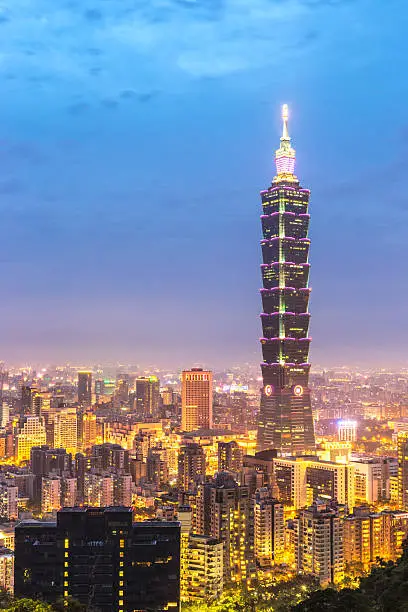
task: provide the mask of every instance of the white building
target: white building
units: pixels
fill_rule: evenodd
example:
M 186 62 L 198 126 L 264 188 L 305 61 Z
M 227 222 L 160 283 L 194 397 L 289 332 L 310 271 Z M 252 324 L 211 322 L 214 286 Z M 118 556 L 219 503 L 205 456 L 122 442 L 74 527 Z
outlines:
M 43 477 L 42 480 L 41 503 L 41 509 L 42 513 L 51 513 L 60 509 L 61 507 L 61 478 L 58 476 L 51 476 L 49 477 Z
M 0 483 L 0 518 L 7 520 L 14 520 L 18 518 L 18 487 L 10 485 L 5 483 Z

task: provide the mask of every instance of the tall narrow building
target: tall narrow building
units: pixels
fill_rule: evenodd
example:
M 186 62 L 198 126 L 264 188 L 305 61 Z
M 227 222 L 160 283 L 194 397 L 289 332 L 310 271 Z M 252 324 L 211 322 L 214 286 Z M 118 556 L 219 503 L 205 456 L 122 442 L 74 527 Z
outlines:
M 92 372 L 86 371 L 79 371 L 78 374 L 78 403 L 84 407 L 90 407 L 92 404 Z
M 263 382 L 258 430 L 258 450 L 276 449 L 283 455 L 298 455 L 313 451 L 315 446 L 309 383 L 310 365 L 308 361 L 310 339 L 308 335 L 310 315 L 308 311 L 309 293 L 309 251 L 310 241 L 308 237 L 309 219 L 308 208 L 310 191 L 302 188 L 295 174 L 295 151 L 292 147 L 288 131 L 288 106 L 283 106 L 283 134 L 275 157 L 277 173 L 270 187 L 261 193 L 263 210 L 261 215 L 263 238 L 261 242 L 263 261 L 261 266 L 263 286 L 261 290 L 263 310 L 261 315 L 263 336 L 261 340 L 263 359 L 261 366 Z
M 205 371 L 200 368 L 193 368 L 189 370 L 182 371 L 182 430 L 188 432 L 203 429 L 211 429 L 213 425 L 213 408 L 212 404 L 213 400 L 213 375 L 211 371 Z

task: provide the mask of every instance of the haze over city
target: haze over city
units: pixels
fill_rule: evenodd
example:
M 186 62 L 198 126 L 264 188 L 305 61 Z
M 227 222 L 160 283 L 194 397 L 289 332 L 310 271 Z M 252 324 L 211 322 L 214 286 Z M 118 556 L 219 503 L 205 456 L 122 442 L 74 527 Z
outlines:
M 243 362 L 258 363 L 260 262 L 259 190 L 267 188 L 274 174 L 273 158 L 280 129 L 279 106 L 285 101 L 291 105 L 290 127 L 302 181 L 311 188 L 312 361 L 324 364 L 404 365 L 407 336 L 405 315 L 408 292 L 405 282 L 406 238 L 405 171 L 407 82 L 404 78 L 407 12 L 403 1 L 318 2 L 295 0 L 274 3 L 263 0 L 151 1 L 138 3 L 53 2 L 16 0 L 0 9 L 0 202 L 2 221 L 1 265 L 2 295 L 0 318 L 1 356 L 11 363 L 66 361 L 119 361 L 175 367 L 198 361 L 216 367 Z

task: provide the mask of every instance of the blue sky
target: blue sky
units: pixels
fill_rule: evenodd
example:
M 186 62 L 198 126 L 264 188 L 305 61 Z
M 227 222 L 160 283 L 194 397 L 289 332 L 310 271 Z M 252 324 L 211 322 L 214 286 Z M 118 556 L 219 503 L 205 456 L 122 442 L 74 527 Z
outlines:
M 407 198 L 405 182 L 408 124 L 406 72 L 408 8 L 402 0 L 141 0 L 61 1 L 57 0 L 0 0 L 0 192 L 1 244 L 0 357 L 9 361 L 127 361 L 173 366 L 201 362 L 216 367 L 244 361 L 259 362 L 260 210 L 259 190 L 268 186 L 273 176 L 273 155 L 280 137 L 280 104 L 288 102 L 291 108 L 290 129 L 297 152 L 297 171 L 304 185 L 312 188 L 312 314 L 313 360 L 319 363 L 406 364 L 408 283 Z

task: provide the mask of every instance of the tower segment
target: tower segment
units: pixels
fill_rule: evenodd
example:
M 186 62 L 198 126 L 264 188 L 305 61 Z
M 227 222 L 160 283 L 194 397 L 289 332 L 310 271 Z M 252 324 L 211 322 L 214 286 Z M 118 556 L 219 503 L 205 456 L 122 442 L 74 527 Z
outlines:
M 261 315 L 262 327 L 261 343 L 263 360 L 261 364 L 263 383 L 258 429 L 258 450 L 276 449 L 283 455 L 296 455 L 314 452 L 315 444 L 309 382 L 309 348 L 311 340 L 309 336 L 310 315 L 308 309 L 310 292 L 309 283 L 309 254 L 310 242 L 308 234 L 310 216 L 308 211 L 310 191 L 301 187 L 295 172 L 296 153 L 292 147 L 288 129 L 289 108 L 285 104 L 282 110 L 283 130 L 279 148 L 275 153 L 276 174 L 269 188 L 261 192 L 262 204 L 261 218 L 263 237 L 261 244 L 263 262 L 261 266 L 263 286 L 261 292 L 263 311 Z

